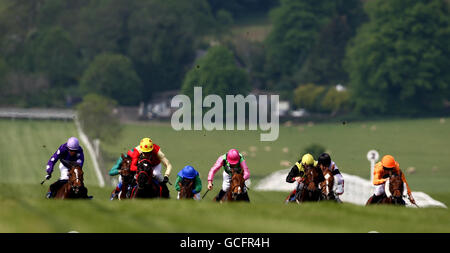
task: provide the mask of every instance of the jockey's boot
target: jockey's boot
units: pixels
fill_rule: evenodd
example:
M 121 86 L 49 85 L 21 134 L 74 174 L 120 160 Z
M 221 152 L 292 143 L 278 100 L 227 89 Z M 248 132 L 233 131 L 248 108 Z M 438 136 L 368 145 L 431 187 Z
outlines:
M 286 198 L 285 202 L 286 204 L 292 202 L 296 201 L 295 200 L 296 192 L 295 188 L 294 191 Z
M 168 190 L 167 184 L 163 183 L 161 183 L 162 190 L 161 194 L 162 196 L 160 197 L 165 198 L 170 198 L 169 189 Z
M 116 187 L 111 194 L 110 200 L 114 200 L 114 199 L 118 198 L 118 194 L 120 193 L 120 188 L 118 187 Z
M 52 193 L 51 191 L 48 191 L 46 195 L 47 200 L 48 199 L 53 198 Z
M 248 193 L 246 190 L 243 194 L 243 200 L 249 202 L 250 202 L 249 195 L 248 197 Z
M 220 202 L 222 198 L 223 198 L 226 193 L 226 192 L 221 189 L 220 190 L 220 191 L 216 197 L 214 199 L 215 201 Z

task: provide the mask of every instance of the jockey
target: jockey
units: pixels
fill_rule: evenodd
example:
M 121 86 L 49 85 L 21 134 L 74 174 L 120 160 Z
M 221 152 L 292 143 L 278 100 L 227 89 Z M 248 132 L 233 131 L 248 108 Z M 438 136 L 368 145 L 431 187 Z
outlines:
M 114 176 L 118 175 L 120 172 L 120 167 L 123 161 L 122 156 L 120 156 L 116 162 L 110 170 L 109 173 L 110 176 Z M 112 200 L 120 193 L 122 185 L 122 177 L 119 175 L 118 184 L 115 189 L 115 190 L 112 194 L 110 199 Z M 130 149 L 125 156 L 126 157 L 131 157 L 131 155 L 132 153 Z
M 342 195 L 344 192 L 344 179 L 337 166 L 333 160 L 332 162 L 330 155 L 327 153 L 323 153 L 319 156 L 318 161 L 318 165 L 319 165 L 321 169 L 326 168 L 328 168 L 332 173 L 336 180 L 336 188 L 335 193 L 338 195 Z
M 58 160 L 62 159 L 69 161 L 74 161 L 83 167 L 84 161 L 84 155 L 83 150 L 79 143 L 78 139 L 75 137 L 70 137 L 67 142 L 61 145 L 57 150 L 51 157 L 48 162 L 46 168 L 47 175 L 46 176 L 46 180 L 50 179 L 53 172 L 54 166 Z M 60 172 L 60 178 L 54 183 L 49 187 L 49 191 L 46 196 L 48 198 L 53 198 L 58 190 L 61 186 L 68 182 L 69 178 L 69 172 L 70 168 L 68 168 L 60 162 L 59 166 Z
M 392 171 L 401 174 L 402 180 L 406 185 L 408 195 L 411 203 L 415 205 L 415 201 L 412 194 L 405 177 L 400 168 L 398 162 L 396 162 L 393 156 L 389 155 L 385 155 L 380 162 L 375 165 L 374 171 L 373 184 L 376 186 L 375 191 L 368 204 L 377 203 L 386 196 L 385 191 L 385 184 L 388 179 L 389 172 Z
M 179 193 L 181 189 L 179 184 L 183 179 L 184 178 L 191 179 L 195 179 L 194 182 L 194 190 L 193 188 L 194 197 L 192 197 L 196 200 L 201 200 L 201 196 L 200 193 L 202 189 L 202 183 L 199 174 L 193 167 L 188 165 L 189 166 L 185 166 L 177 175 L 177 178 L 175 184 L 175 188 L 178 192 L 178 196 L 177 199 L 179 199 Z
M 133 172 L 137 172 L 137 164 L 138 160 L 144 157 L 150 161 L 150 163 L 153 167 L 153 175 L 158 181 L 163 188 L 163 192 L 169 193 L 166 183 L 169 181 L 169 177 L 172 169 L 172 165 L 161 150 L 160 146 L 154 144 L 150 138 L 143 138 L 140 142 L 140 144 L 131 150 L 130 156 L 132 159 L 130 170 Z M 161 173 L 162 168 L 161 163 L 163 163 L 166 168 L 166 170 L 163 177 Z
M 290 202 L 295 201 L 295 196 L 297 192 L 300 193 L 300 192 L 303 188 L 303 183 L 305 176 L 305 171 L 304 169 L 306 165 L 308 165 L 317 166 L 318 162 L 314 160 L 314 158 L 311 154 L 307 153 L 308 154 L 303 155 L 301 160 L 295 163 L 295 164 L 291 169 L 286 178 L 286 182 L 291 183 L 297 182 L 296 183 L 297 185 L 294 190 L 288 197 L 286 201 L 286 203 Z
M 214 184 L 212 184 L 214 176 L 218 170 L 222 167 L 224 168 L 223 177 L 223 181 L 222 188 L 218 194 L 215 198 L 216 201 L 220 201 L 228 190 L 229 190 L 232 176 L 231 168 L 239 168 L 243 171 L 243 175 L 246 185 L 250 185 L 249 184 L 250 173 L 243 155 L 239 153 L 237 149 L 230 149 L 226 154 L 222 155 L 218 158 L 216 162 L 210 170 L 208 176 L 208 190 L 212 190 Z M 245 186 L 244 193 L 247 194 L 247 190 Z

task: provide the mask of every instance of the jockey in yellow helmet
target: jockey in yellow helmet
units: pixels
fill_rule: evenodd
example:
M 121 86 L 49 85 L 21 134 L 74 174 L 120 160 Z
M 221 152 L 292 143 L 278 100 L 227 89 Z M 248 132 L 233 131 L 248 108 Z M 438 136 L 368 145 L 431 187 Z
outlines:
M 153 166 L 153 176 L 162 184 L 163 188 L 169 180 L 169 178 L 172 168 L 171 164 L 165 155 L 162 151 L 159 145 L 153 143 L 150 138 L 146 137 L 141 140 L 138 146 L 132 149 L 130 155 L 132 159 L 130 170 L 135 172 L 137 169 L 137 164 L 139 159 L 143 156 L 150 161 L 150 165 Z M 162 168 L 161 163 L 165 166 L 166 169 L 163 177 L 161 172 Z
M 317 161 L 315 161 L 313 156 L 310 153 L 303 155 L 301 159 L 297 162 L 295 164 L 291 169 L 289 173 L 286 178 L 286 182 L 291 183 L 297 182 L 297 185 L 293 191 L 288 197 L 286 200 L 286 203 L 290 202 L 295 201 L 295 196 L 297 192 L 300 192 L 303 187 L 303 182 L 305 174 L 305 172 L 304 168 L 308 165 L 317 166 Z

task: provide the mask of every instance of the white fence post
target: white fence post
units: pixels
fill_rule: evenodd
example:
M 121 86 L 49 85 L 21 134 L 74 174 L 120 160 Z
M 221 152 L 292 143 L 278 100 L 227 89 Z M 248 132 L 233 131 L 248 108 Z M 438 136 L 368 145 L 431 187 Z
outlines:
M 367 158 L 370 162 L 371 163 L 370 170 L 370 183 L 373 184 L 373 180 L 374 168 L 376 163 L 379 159 L 379 153 L 375 150 L 370 150 L 367 154 Z

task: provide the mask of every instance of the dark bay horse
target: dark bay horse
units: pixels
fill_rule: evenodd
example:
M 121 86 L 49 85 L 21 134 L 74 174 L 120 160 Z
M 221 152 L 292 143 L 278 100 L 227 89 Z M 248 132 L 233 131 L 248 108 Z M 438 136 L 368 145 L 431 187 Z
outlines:
M 69 161 L 61 160 L 61 161 L 66 167 L 70 168 L 69 173 L 69 178 L 67 182 L 62 186 L 58 190 L 54 198 L 57 199 L 65 199 L 88 198 L 87 193 L 87 189 L 84 184 L 83 171 L 81 167 L 78 163 Z
M 385 193 L 382 199 L 381 199 L 376 203 L 372 203 L 372 200 L 373 196 L 367 201 L 366 205 L 373 204 L 388 204 L 404 206 L 406 205 L 405 201 L 403 199 L 404 184 L 402 178 L 402 172 L 398 173 L 391 171 L 384 176 L 389 179 L 389 191 L 392 195 L 388 197 Z
M 319 183 L 319 187 L 321 191 L 321 200 L 336 200 L 336 198 L 335 194 L 333 190 L 334 184 L 334 177 L 331 170 L 325 167 L 321 169 L 325 180 Z
M 194 193 L 193 192 L 195 184 L 194 179 L 183 178 L 179 183 L 180 189 L 179 199 L 191 199 L 194 197 Z
M 116 195 L 119 200 L 123 199 L 130 198 L 131 192 L 131 190 L 135 183 L 134 178 L 135 173 L 130 170 L 132 158 L 128 156 L 123 156 L 125 155 L 121 154 L 122 162 L 119 169 L 119 175 L 120 173 L 122 179 L 122 183 L 119 194 Z M 115 189 L 114 188 L 113 193 L 117 190 Z
M 157 180 L 153 178 L 153 169 L 148 159 L 143 159 L 138 161 L 138 165 L 137 178 L 136 182 L 137 184 L 133 189 L 131 194 L 131 198 L 159 198 L 162 194 L 162 190 L 160 185 L 156 182 Z
M 231 170 L 232 172 L 232 176 L 229 190 L 228 190 L 223 199 L 223 200 L 232 201 L 245 201 L 249 202 L 250 201 L 246 189 L 245 182 L 242 169 L 240 170 L 232 168 Z
M 322 171 L 319 167 L 310 165 L 305 165 L 305 175 L 303 183 L 303 187 L 297 191 L 296 196 L 296 202 L 301 203 L 307 201 L 319 201 L 322 193 L 319 187 L 320 182 L 324 181 L 325 179 L 323 175 Z
M 392 195 L 381 200 L 382 205 L 383 204 L 391 204 L 405 206 L 405 201 L 403 200 L 403 196 L 404 186 L 401 174 L 402 172 L 398 174 L 394 172 L 391 172 L 389 178 L 389 190 L 391 194 Z

